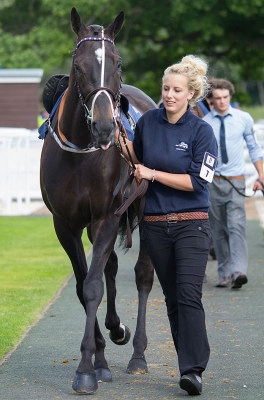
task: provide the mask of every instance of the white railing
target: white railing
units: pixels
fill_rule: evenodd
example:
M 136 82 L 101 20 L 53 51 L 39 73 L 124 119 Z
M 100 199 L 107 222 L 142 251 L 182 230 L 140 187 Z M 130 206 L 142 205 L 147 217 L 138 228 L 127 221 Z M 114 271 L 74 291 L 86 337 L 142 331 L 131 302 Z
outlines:
M 39 139 L 37 130 L 30 130 L 22 128 L 0 128 L 0 215 L 26 215 L 42 207 L 43 205 L 39 182 L 40 157 L 43 141 Z M 246 191 L 247 195 L 253 195 L 252 186 L 257 176 L 255 168 L 249 159 L 247 150 L 245 145 L 246 175 Z M 256 137 L 263 150 L 264 148 L 264 121 L 259 121 L 254 127 Z M 264 202 L 261 191 L 255 194 L 260 196 Z
M 27 214 L 41 206 L 42 200 L 39 182 L 40 158 L 43 141 L 39 139 L 37 130 L 30 130 L 22 128 L 0 128 L 0 215 L 20 215 Z

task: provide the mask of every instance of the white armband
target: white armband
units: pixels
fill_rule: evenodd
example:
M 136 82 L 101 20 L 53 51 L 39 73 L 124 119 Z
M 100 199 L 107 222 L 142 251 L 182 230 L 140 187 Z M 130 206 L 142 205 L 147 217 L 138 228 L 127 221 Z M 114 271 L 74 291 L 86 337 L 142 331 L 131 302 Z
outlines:
M 217 162 L 217 157 L 207 152 L 205 152 L 201 168 L 200 173 L 200 177 L 207 181 L 211 183 L 213 179 L 215 168 L 216 170 Z

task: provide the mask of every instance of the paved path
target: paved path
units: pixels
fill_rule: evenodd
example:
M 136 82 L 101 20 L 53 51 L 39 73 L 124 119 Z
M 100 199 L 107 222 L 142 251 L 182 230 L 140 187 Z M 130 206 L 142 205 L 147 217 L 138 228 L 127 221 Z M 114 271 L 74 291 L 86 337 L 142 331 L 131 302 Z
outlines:
M 216 279 L 216 261 L 209 260 L 207 268 L 207 282 L 204 286 L 203 302 L 205 307 L 208 332 L 211 349 L 211 357 L 203 379 L 203 398 L 207 400 L 220 400 L 227 399 L 250 400 L 264 399 L 264 342 L 263 338 L 264 326 L 264 237 L 259 222 L 256 218 L 247 222 L 247 235 L 249 247 L 249 283 L 240 290 L 218 289 L 214 287 Z M 63 290 L 60 296 L 43 317 L 32 329 L 15 351 L 0 367 L 0 400 L 39 400 L 72 399 L 76 396 L 71 389 L 72 380 L 80 357 L 79 348 L 83 333 L 85 316 L 75 294 L 74 279 L 70 279 L 69 283 Z M 113 383 L 101 384 L 94 398 L 106 400 L 118 398 L 132 400 L 164 400 L 186 398 L 186 393 L 178 387 L 179 373 L 174 348 L 172 342 L 160 287 L 156 279 L 148 302 L 147 330 L 149 341 L 146 356 L 149 368 L 149 375 L 126 375 L 125 370 L 132 353 L 132 343 L 119 347 L 113 345 L 103 324 L 105 313 L 105 299 L 98 312 L 100 325 L 107 341 L 106 355 L 113 375 Z M 124 323 L 134 332 L 137 304 L 137 299 L 133 269 L 137 253 L 137 234 L 134 234 L 134 247 L 125 255 L 119 251 L 120 267 L 117 284 L 118 294 L 118 311 Z

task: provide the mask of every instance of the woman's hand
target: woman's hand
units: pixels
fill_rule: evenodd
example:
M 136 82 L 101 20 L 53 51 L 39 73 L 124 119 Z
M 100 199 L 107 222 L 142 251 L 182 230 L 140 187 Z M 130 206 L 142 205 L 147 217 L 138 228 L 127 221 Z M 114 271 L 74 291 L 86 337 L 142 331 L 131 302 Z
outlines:
M 139 180 L 144 179 L 154 181 L 155 177 L 155 170 L 151 169 L 148 168 L 141 164 L 136 164 L 136 169 L 134 172 L 134 176 Z

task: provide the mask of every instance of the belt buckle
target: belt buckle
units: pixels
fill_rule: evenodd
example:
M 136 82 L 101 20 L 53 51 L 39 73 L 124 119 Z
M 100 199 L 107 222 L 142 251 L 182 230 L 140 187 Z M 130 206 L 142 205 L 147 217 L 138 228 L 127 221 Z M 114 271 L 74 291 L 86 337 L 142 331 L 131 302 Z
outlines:
M 167 223 L 177 223 L 178 221 L 178 219 L 172 220 L 169 219 L 170 215 L 173 215 L 171 214 L 166 214 L 166 219 Z M 176 217 L 177 219 L 177 215 L 176 213 Z

